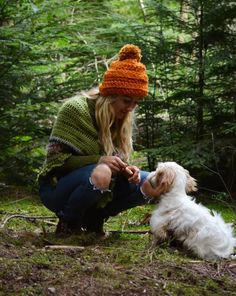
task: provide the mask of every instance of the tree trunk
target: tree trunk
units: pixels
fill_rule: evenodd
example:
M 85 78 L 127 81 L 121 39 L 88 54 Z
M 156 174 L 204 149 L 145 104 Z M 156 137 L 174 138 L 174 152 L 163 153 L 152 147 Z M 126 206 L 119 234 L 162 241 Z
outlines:
M 198 87 L 199 91 L 198 92 L 199 94 L 197 104 L 197 140 L 201 138 L 203 134 L 204 126 L 203 117 L 204 101 L 203 103 L 204 91 L 204 51 L 203 53 L 204 47 L 203 24 L 203 16 L 204 12 L 203 1 L 200 1 L 199 18 L 199 34 L 198 38 L 199 42 L 198 47 L 199 55 L 198 59 L 199 63 L 198 74 Z

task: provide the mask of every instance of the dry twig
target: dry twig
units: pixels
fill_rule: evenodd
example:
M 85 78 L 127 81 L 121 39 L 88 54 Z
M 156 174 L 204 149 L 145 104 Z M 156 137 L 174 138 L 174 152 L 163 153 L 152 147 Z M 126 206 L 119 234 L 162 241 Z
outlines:
M 21 218 L 25 219 L 29 221 L 34 221 L 40 219 L 57 219 L 57 217 L 53 216 L 29 216 L 21 214 L 15 214 L 11 215 L 1 221 L 0 228 L 1 229 L 3 229 L 9 220 L 16 218 Z M 48 222 L 49 221 L 45 222 L 48 223 Z
M 67 249 L 72 250 L 79 250 L 81 251 L 85 249 L 85 247 L 81 246 L 65 245 L 47 245 L 44 247 L 46 250 L 51 249 L 64 249 L 69 250 Z

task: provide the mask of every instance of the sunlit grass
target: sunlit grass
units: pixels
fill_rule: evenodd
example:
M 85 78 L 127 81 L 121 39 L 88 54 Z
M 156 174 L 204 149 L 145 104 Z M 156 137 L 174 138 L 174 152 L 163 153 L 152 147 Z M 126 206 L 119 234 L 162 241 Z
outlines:
M 8 217 L 13 216 L 7 222 L 5 227 L 18 230 L 31 230 L 35 228 L 43 227 L 50 232 L 55 230 L 55 225 L 57 221 L 55 214 L 47 209 L 40 201 L 39 196 L 30 194 L 30 193 L 20 189 L 9 191 L 0 195 L 0 219 L 3 223 Z M 152 204 L 148 204 L 148 205 L 136 207 L 128 210 L 114 217 L 109 218 L 105 225 L 105 230 L 112 230 L 121 232 L 126 231 L 138 230 L 142 231 L 149 230 L 149 225 L 140 223 L 146 216 L 152 212 L 156 205 Z M 236 204 L 227 202 L 228 201 L 205 198 L 207 199 L 201 198 L 201 200 L 197 200 L 198 204 L 200 202 L 207 207 L 220 213 L 227 222 L 236 223 Z M 26 218 L 34 217 L 32 220 Z M 52 224 L 48 223 L 50 220 Z M 45 220 L 47 220 L 45 224 Z

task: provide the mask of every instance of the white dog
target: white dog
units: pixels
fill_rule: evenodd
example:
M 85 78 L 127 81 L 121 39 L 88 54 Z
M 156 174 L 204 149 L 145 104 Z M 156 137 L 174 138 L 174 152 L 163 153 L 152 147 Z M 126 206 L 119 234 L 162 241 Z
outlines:
M 220 215 L 216 212 L 212 212 L 201 204 L 196 204 L 192 197 L 188 196 L 186 192 L 196 191 L 196 180 L 190 176 L 189 172 L 175 162 L 159 163 L 155 172 L 151 172 L 141 188 L 142 192 L 147 196 L 156 198 L 159 197 L 160 201 L 157 207 L 152 214 L 150 221 L 151 232 L 153 233 L 155 245 L 166 240 L 171 233 L 177 240 L 182 242 L 185 247 L 201 258 L 206 259 L 229 258 L 233 252 L 236 245 L 236 239 L 233 235 L 233 228 L 229 223 L 225 223 Z

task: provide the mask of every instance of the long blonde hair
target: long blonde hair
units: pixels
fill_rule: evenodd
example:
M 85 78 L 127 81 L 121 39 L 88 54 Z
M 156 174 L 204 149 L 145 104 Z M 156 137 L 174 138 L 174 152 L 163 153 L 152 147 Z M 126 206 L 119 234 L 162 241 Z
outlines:
M 128 113 L 126 117 L 122 120 L 118 121 L 115 117 L 114 109 L 112 107 L 112 103 L 114 102 L 115 98 L 111 96 L 109 97 L 104 97 L 100 95 L 97 88 L 85 93 L 83 93 L 87 98 L 96 100 L 95 109 L 95 114 L 96 122 L 98 126 L 99 134 L 99 141 L 105 155 L 113 155 L 117 153 L 123 160 L 128 162 L 133 148 L 132 141 L 133 127 L 133 123 L 134 111 Z

